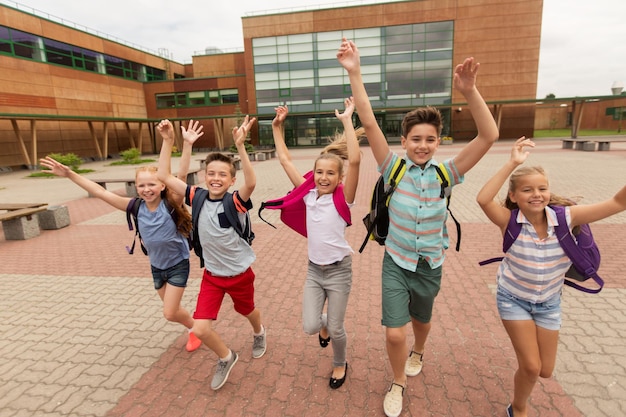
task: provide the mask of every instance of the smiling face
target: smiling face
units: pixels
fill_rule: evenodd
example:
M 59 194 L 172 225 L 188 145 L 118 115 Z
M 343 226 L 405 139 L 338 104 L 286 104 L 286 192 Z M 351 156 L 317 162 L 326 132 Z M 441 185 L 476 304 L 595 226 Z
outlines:
M 406 150 L 408 158 L 414 163 L 424 168 L 425 164 L 431 159 L 438 148 L 440 143 L 440 140 L 437 129 L 432 124 L 424 123 L 416 124 L 408 131 L 406 137 L 402 136 L 401 141 L 402 147 Z
M 529 174 L 518 176 L 511 185 L 508 195 L 511 202 L 515 203 L 526 217 L 530 217 L 533 214 L 543 212 L 550 201 L 550 191 L 547 177 L 542 173 L 529 173 Z
M 206 167 L 205 178 L 206 185 L 211 199 L 221 199 L 231 186 L 234 185 L 236 179 L 232 174 L 231 170 L 232 166 L 227 162 L 219 160 L 215 160 L 208 163 Z
M 148 205 L 155 202 L 160 202 L 161 197 L 161 193 L 165 188 L 165 184 L 158 180 L 156 169 L 152 169 L 147 167 L 147 168 L 137 170 L 135 180 L 138 196 L 145 200 Z
M 315 163 L 314 174 L 314 181 L 319 195 L 332 194 L 342 179 L 343 171 L 342 173 L 343 164 L 340 158 L 334 155 L 326 154 L 317 159 Z

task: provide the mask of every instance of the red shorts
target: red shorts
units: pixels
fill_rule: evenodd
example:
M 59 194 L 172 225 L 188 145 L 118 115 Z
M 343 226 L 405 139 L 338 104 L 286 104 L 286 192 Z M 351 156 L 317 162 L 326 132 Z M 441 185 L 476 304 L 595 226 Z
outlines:
M 255 275 L 250 266 L 247 270 L 240 274 L 232 277 L 223 277 L 213 276 L 210 272 L 205 269 L 203 275 L 199 293 L 198 295 L 196 309 L 193 316 L 194 319 L 216 320 L 225 294 L 230 296 L 234 304 L 234 309 L 239 313 L 246 316 L 253 312 L 255 308 L 254 299 L 254 283 Z

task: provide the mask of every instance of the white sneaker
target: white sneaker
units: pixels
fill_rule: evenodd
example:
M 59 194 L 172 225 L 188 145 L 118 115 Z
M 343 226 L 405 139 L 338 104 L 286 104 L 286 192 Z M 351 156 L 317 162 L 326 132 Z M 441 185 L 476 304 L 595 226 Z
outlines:
M 406 361 L 405 366 L 405 374 L 408 376 L 416 376 L 421 372 L 423 364 L 423 353 L 418 353 L 414 351 L 411 351 L 409 356 Z
M 403 399 L 404 387 L 396 383 L 392 383 L 390 389 L 386 394 L 383 403 L 385 415 L 388 417 L 397 417 L 401 414 L 403 407 Z

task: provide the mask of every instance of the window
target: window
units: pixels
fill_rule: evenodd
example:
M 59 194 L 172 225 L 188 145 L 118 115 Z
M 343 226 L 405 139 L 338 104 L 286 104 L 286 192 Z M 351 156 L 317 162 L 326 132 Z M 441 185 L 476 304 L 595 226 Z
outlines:
M 70 67 L 76 69 L 141 81 L 166 80 L 166 70 L 145 66 L 138 63 L 103 54 L 66 43 L 38 36 L 3 26 L 0 26 L 0 54 L 12 55 L 17 57 Z
M 171 93 L 160 93 L 155 95 L 156 99 L 157 108 L 183 107 L 206 106 L 215 106 L 225 104 L 235 104 L 239 102 L 238 89 L 223 89 L 225 90 L 202 91 L 198 91 Z

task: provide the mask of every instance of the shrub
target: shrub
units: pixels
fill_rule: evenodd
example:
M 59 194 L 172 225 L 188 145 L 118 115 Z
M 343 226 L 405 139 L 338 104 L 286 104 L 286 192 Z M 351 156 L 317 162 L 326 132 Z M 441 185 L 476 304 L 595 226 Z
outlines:
M 129 164 L 136 164 L 140 163 L 140 151 L 136 148 L 130 148 L 130 149 L 120 152 L 120 156 L 121 156 L 124 163 Z
M 69 167 L 73 171 L 77 171 L 83 161 L 79 156 L 73 153 L 62 154 L 58 153 L 53 153 L 48 156 L 60 163 L 65 165 Z
M 246 150 L 247 153 L 253 153 L 255 150 L 254 146 L 250 143 L 248 142 L 244 142 L 244 143 Z M 234 143 L 229 149 L 229 151 L 233 153 L 237 153 L 238 152 L 236 147 Z

